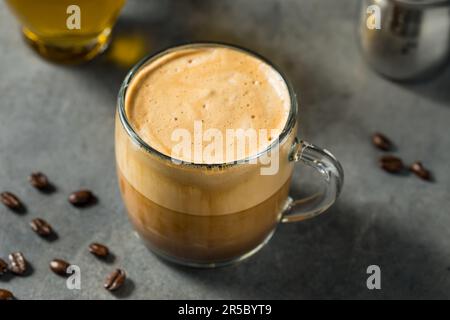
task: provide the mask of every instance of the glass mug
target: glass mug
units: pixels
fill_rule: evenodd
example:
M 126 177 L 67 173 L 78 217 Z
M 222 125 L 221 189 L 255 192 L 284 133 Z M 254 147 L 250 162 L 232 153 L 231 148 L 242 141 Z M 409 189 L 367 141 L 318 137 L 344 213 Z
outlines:
M 344 176 L 342 167 L 331 153 L 306 142 L 297 139 L 297 99 L 292 87 L 283 75 L 267 60 L 245 49 L 218 43 L 196 43 L 169 49 L 144 59 L 129 72 L 120 89 L 116 117 L 115 142 L 117 171 L 120 189 L 130 220 L 138 234 L 151 251 L 166 259 L 179 264 L 196 267 L 214 267 L 226 265 L 245 259 L 255 253 L 269 241 L 278 224 L 305 220 L 316 216 L 328 209 L 336 200 L 342 188 Z M 287 122 L 279 137 L 266 149 L 241 161 L 219 164 L 199 164 L 177 161 L 153 148 L 137 134 L 127 117 L 125 105 L 128 85 L 144 66 L 168 54 L 179 50 L 203 47 L 224 47 L 242 51 L 265 62 L 281 75 L 287 85 L 290 96 L 290 109 Z M 293 200 L 288 196 L 293 170 L 296 162 L 312 167 L 320 173 L 323 180 L 323 190 L 314 196 L 305 199 Z M 260 175 L 262 162 L 256 161 L 274 150 L 278 147 L 279 165 L 277 172 L 272 175 Z
M 6 2 L 22 24 L 22 30 L 25 40 L 42 56 L 53 61 L 63 63 L 75 63 L 84 62 L 92 59 L 106 49 L 110 40 L 112 28 L 126 0 L 25 0 L 7 0 Z

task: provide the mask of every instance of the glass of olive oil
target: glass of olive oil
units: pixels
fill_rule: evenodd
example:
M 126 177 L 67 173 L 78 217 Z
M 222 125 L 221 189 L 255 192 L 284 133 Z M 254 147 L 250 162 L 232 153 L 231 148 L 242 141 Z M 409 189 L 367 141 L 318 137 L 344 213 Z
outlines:
M 24 36 L 28 43 L 42 56 L 50 60 L 61 63 L 78 63 L 91 60 L 106 49 L 110 41 L 111 31 L 126 0 L 7 0 L 6 1 L 21 23 Z

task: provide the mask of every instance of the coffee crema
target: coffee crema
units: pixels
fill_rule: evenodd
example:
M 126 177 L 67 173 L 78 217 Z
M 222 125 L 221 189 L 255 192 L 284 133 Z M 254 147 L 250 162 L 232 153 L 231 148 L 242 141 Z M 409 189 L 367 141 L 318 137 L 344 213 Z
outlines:
M 177 154 L 180 160 L 198 163 L 225 163 L 248 157 L 266 149 L 272 141 L 280 135 L 287 121 L 290 107 L 290 97 L 286 83 L 277 71 L 261 59 L 236 49 L 221 47 L 199 47 L 185 49 L 169 53 L 153 61 L 140 70 L 129 86 L 125 103 L 127 116 L 136 133 L 149 145 L 165 155 L 173 156 L 174 147 L 181 142 L 175 138 L 174 133 L 182 128 L 192 139 L 188 142 L 192 152 Z M 207 159 L 199 153 L 205 150 L 213 138 L 197 137 L 201 133 L 194 127 L 194 122 L 200 124 L 203 134 L 211 129 L 221 134 L 220 149 Z M 250 130 L 255 132 L 254 144 L 248 136 L 240 146 L 234 139 L 225 139 L 231 130 Z M 201 148 L 194 148 L 194 139 L 200 139 Z M 242 145 L 242 150 L 237 149 Z

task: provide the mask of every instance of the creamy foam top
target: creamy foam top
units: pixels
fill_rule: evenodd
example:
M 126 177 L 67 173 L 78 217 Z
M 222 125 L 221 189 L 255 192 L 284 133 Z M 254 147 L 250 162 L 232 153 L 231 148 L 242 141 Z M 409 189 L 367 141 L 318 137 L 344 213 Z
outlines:
M 133 79 L 128 89 L 125 104 L 127 117 L 136 132 L 144 141 L 155 149 L 167 155 L 187 161 L 199 163 L 219 163 L 232 161 L 249 156 L 265 149 L 282 131 L 287 121 L 290 107 L 290 97 L 286 83 L 276 70 L 263 61 L 240 50 L 223 47 L 204 46 L 195 48 L 185 48 L 168 53 L 143 67 Z M 245 150 L 237 151 L 237 140 L 227 139 L 227 129 L 255 129 L 257 143 L 248 136 L 245 140 Z M 193 153 L 180 152 L 180 146 L 185 146 L 188 142 Z M 186 140 L 186 134 L 190 134 L 191 140 Z

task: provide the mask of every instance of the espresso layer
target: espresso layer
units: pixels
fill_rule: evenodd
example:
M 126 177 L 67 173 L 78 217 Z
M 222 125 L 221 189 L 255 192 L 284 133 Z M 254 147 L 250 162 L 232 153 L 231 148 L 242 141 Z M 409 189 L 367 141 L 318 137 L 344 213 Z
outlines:
M 217 215 L 213 213 L 209 216 L 201 216 L 188 214 L 169 209 L 155 203 L 144 196 L 131 185 L 118 169 L 119 184 L 128 212 L 131 221 L 143 240 L 147 243 L 150 248 L 166 255 L 193 262 L 218 262 L 235 258 L 249 252 L 263 242 L 274 229 L 280 218 L 288 195 L 290 181 L 288 181 L 269 198 L 256 206 L 242 211 L 227 215 Z
M 203 46 L 198 48 L 180 49 L 166 54 L 143 67 L 131 82 L 126 95 L 126 111 L 128 119 L 139 136 L 148 144 L 157 150 L 169 156 L 174 156 L 174 148 L 180 145 L 180 134 L 188 132 L 192 138 L 189 144 L 192 148 L 190 153 L 176 153 L 176 158 L 191 162 L 202 163 L 217 163 L 234 161 L 249 156 L 265 149 L 282 131 L 287 121 L 290 107 L 289 92 L 284 80 L 276 70 L 262 60 L 242 51 L 225 47 Z M 225 139 L 228 130 L 251 129 L 256 133 L 256 142 L 245 138 L 244 148 L 237 150 L 241 146 L 231 139 Z M 202 135 L 209 131 L 215 138 L 218 131 L 222 136 L 224 141 L 216 141 L 219 147 L 206 158 L 204 151 L 213 140 Z

